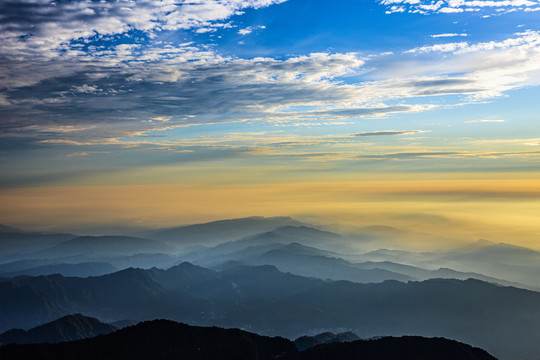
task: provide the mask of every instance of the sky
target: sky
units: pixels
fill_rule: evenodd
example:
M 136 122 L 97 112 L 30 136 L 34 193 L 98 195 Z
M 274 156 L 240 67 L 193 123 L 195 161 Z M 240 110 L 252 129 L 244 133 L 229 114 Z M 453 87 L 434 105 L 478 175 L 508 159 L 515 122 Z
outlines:
M 467 240 L 488 239 L 540 249 L 540 127 L 540 0 L 192 0 L 93 1 L 1 0 L 0 9 L 0 223 L 35 230 L 88 231 L 117 226 L 140 228 L 170 226 L 244 216 L 289 216 L 352 229 L 377 224 Z M 433 247 L 450 245 L 436 242 Z

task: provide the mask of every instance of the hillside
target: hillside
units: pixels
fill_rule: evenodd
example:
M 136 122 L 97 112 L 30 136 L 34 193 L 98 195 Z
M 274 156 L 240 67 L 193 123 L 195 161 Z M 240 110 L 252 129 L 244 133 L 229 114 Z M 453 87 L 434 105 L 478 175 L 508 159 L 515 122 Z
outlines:
M 109 321 L 129 319 L 138 320 L 166 318 L 195 324 L 245 328 L 265 335 L 279 335 L 294 338 L 321 328 L 330 331 L 352 330 L 363 338 L 384 335 L 400 336 L 405 335 L 438 336 L 465 342 L 481 347 L 503 359 L 520 358 L 533 360 L 539 358 L 540 350 L 536 345 L 540 340 L 536 330 L 540 319 L 540 293 L 473 280 L 434 279 L 420 282 L 387 281 L 374 284 L 362 284 L 345 281 L 326 281 L 284 273 L 271 266 L 250 266 L 232 263 L 219 270 L 206 269 L 187 263 L 183 263 L 167 270 L 153 269 L 128 269 L 104 276 L 85 278 L 68 278 L 58 275 L 21 278 L 0 282 L 0 291 L 3 295 L 0 316 L 3 331 L 16 327 L 32 327 L 66 314 L 80 312 Z
M 362 341 L 360 340 L 349 343 L 336 343 L 316 346 L 304 352 L 299 352 L 292 341 L 278 337 L 271 338 L 236 329 L 225 329 L 214 327 L 197 327 L 165 320 L 155 320 L 129 327 L 108 335 L 78 341 L 55 344 L 25 345 L 11 345 L 0 347 L 0 358 L 11 359 L 58 360 L 69 359 L 136 360 L 140 359 L 167 360 L 171 359 L 198 360 L 266 360 L 281 359 L 286 360 L 323 359 L 328 360 L 332 359 L 351 360 L 355 359 L 400 360 L 496 360 L 491 355 L 480 349 L 458 342 L 440 338 L 404 337 Z
M 56 320 L 31 329 L 27 331 L 20 329 L 13 329 L 0 334 L 0 344 L 9 344 L 13 343 L 20 344 L 43 343 L 52 343 L 76 340 L 94 337 L 101 334 L 107 334 L 118 330 L 115 326 L 103 323 L 97 319 L 79 314 L 75 314 L 65 316 Z

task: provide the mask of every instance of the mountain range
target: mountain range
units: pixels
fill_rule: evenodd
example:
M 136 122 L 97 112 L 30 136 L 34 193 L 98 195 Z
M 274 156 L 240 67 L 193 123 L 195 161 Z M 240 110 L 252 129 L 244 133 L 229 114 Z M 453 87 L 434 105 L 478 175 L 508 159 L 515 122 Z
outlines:
M 0 334 L 0 344 L 10 344 L 14 343 L 21 344 L 44 343 L 53 343 L 76 340 L 94 337 L 98 335 L 111 333 L 117 330 L 117 327 L 102 322 L 95 318 L 85 316 L 81 314 L 73 314 L 64 316 L 51 322 L 38 326 L 27 331 L 20 329 L 12 329 Z
M 267 218 L 251 217 L 147 231 L 133 236 L 81 236 L 70 234 L 29 233 L 18 229 L 0 226 L 0 245 L 7 249 L 0 257 L 0 332 L 14 328 L 28 329 L 73 313 L 82 313 L 122 327 L 140 321 L 165 318 L 197 325 L 215 325 L 240 328 L 266 335 L 294 338 L 303 335 L 353 332 L 364 338 L 386 335 L 442 336 L 484 348 L 502 359 L 540 359 L 539 336 L 535 329 L 540 321 L 540 253 L 531 249 L 483 240 L 453 249 L 423 252 L 381 247 L 399 238 L 415 235 L 387 226 L 363 228 L 358 234 L 344 234 L 284 217 Z
M 540 319 L 540 293 L 509 287 L 504 287 L 472 279 L 466 281 L 442 279 L 435 279 L 419 282 L 386 281 L 378 284 L 362 284 L 345 281 L 326 281 L 283 273 L 272 266 L 250 266 L 231 263 L 220 270 L 207 269 L 186 263 L 167 269 L 128 269 L 104 276 L 84 278 L 67 278 L 60 275 L 17 278 L 0 283 L 0 291 L 3 295 L 0 309 L 1 331 L 16 327 L 31 327 L 70 313 L 81 312 L 108 321 L 127 319 L 143 320 L 161 318 L 183 321 L 196 325 L 215 325 L 241 328 L 268 335 L 279 335 L 291 338 L 326 329 L 333 331 L 350 330 L 365 338 L 382 335 L 405 335 L 440 336 L 465 342 L 481 347 L 501 358 L 538 359 L 540 350 L 536 345 L 540 339 L 536 330 Z
M 154 320 L 126 328 L 110 334 L 82 340 L 52 344 L 10 345 L 0 347 L 0 359 L 18 359 L 53 360 L 73 359 L 134 360 L 143 359 L 166 360 L 171 359 L 204 360 L 267 360 L 334 359 L 351 360 L 355 359 L 402 360 L 496 360 L 491 355 L 483 350 L 455 341 L 439 338 L 407 337 L 387 337 L 371 340 L 358 340 L 350 342 L 323 344 L 301 351 L 296 348 L 294 342 L 280 337 L 267 337 L 236 329 L 225 329 L 214 327 L 196 327 L 165 320 Z
M 272 217 L 268 218 L 256 216 L 251 217 L 227 220 L 221 220 L 208 223 L 188 225 L 170 228 L 145 231 L 138 234 L 142 237 L 161 241 L 173 246 L 180 248 L 184 248 L 206 246 L 213 246 L 222 243 L 239 239 L 254 234 L 273 230 L 278 227 L 287 226 L 300 226 L 304 224 L 289 217 Z

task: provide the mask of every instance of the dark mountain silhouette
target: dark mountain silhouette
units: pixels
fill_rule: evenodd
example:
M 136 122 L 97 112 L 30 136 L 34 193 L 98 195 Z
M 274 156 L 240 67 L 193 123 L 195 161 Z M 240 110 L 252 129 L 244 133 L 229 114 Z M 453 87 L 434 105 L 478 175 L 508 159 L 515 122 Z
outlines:
M 217 271 L 206 269 L 188 263 L 184 263 L 167 270 L 153 269 L 128 269 L 106 276 L 83 278 L 68 278 L 58 275 L 18 278 L 0 282 L 0 321 L 1 331 L 16 327 L 32 327 L 66 314 L 79 312 L 110 321 L 128 319 L 141 320 L 157 318 L 167 318 L 195 324 L 239 327 L 270 335 L 282 335 L 292 338 L 321 329 L 351 330 L 365 338 L 381 335 L 402 335 L 443 336 L 479 346 L 502 358 L 540 359 L 540 336 L 536 330 L 540 321 L 540 293 L 509 287 L 502 287 L 476 280 L 465 281 L 436 279 L 420 282 L 406 283 L 391 281 L 375 284 L 362 284 L 343 281 L 324 281 L 280 272 L 274 266 L 250 266 L 231 263 Z
M 302 351 L 320 344 L 326 344 L 338 342 L 349 342 L 353 341 L 360 340 L 360 337 L 354 333 L 349 331 L 337 334 L 330 332 L 325 332 L 318 334 L 314 336 L 302 336 L 294 340 L 296 348 Z
M 11 359 L 53 359 L 57 360 L 66 359 L 110 359 L 121 360 L 152 359 L 156 360 L 165 359 L 228 359 L 246 360 L 251 359 L 269 360 L 279 358 L 295 352 L 294 344 L 283 338 L 273 338 L 261 336 L 236 329 L 230 329 L 194 327 L 183 324 L 165 320 L 155 320 L 128 327 L 111 334 L 74 342 L 55 344 L 25 345 L 9 345 L 0 348 L 0 358 Z
M 117 271 L 117 268 L 106 262 L 83 262 L 85 263 L 67 264 L 63 263 L 46 265 L 10 272 L 0 273 L 0 276 L 5 277 L 14 277 L 23 275 L 36 276 L 42 275 L 61 274 L 64 276 L 72 276 L 83 277 L 105 275 Z
M 24 328 L 33 327 L 55 319 L 60 316 L 79 312 L 103 319 L 119 320 L 130 318 L 144 318 L 147 314 L 148 318 L 154 318 L 154 306 L 159 305 L 160 297 L 166 293 L 166 289 L 153 277 L 152 273 L 144 270 L 131 268 L 111 274 L 98 277 L 79 278 L 73 277 L 65 277 L 58 274 L 35 277 L 19 277 L 0 283 L 0 332 L 12 328 Z
M 367 340 L 359 340 L 351 342 L 335 342 L 316 346 L 299 353 L 295 358 L 298 360 L 328 360 L 332 359 L 349 360 L 363 359 L 384 360 L 490 360 L 497 360 L 486 351 L 462 343 L 441 338 L 427 338 L 415 336 L 397 337 L 384 337 L 379 339 Z
M 126 328 L 124 327 L 126 327 L 135 325 L 139 323 L 139 321 L 133 320 L 118 320 L 120 321 L 115 321 L 109 324 L 118 329 Z
M 0 347 L 0 358 L 9 359 L 61 360 L 66 359 L 95 359 L 134 360 L 143 359 L 166 360 L 170 359 L 205 360 L 263 360 L 278 359 L 289 360 L 312 359 L 337 359 L 348 360 L 359 359 L 398 360 L 496 360 L 491 355 L 480 349 L 458 342 L 440 338 L 405 337 L 397 338 L 386 338 L 365 341 L 360 340 L 349 343 L 338 343 L 319 345 L 304 352 L 299 352 L 292 341 L 278 337 L 271 338 L 236 329 L 225 329 L 214 327 L 196 327 L 165 320 L 154 320 L 123 329 L 111 334 L 83 340 L 53 344 L 11 345 Z
M 142 237 L 158 240 L 178 247 L 201 246 L 214 246 L 221 243 L 238 239 L 255 233 L 259 233 L 272 230 L 277 227 L 293 225 L 291 226 L 298 226 L 303 224 L 289 217 L 253 217 L 217 221 L 206 223 L 182 226 L 178 227 L 148 231 L 141 233 Z
M 27 331 L 20 329 L 13 329 L 0 334 L 0 344 L 8 344 L 15 343 L 19 344 L 42 343 L 51 343 L 76 340 L 93 337 L 102 334 L 107 334 L 117 330 L 115 326 L 101 322 L 97 319 L 79 314 L 65 316 L 56 320 L 31 329 Z

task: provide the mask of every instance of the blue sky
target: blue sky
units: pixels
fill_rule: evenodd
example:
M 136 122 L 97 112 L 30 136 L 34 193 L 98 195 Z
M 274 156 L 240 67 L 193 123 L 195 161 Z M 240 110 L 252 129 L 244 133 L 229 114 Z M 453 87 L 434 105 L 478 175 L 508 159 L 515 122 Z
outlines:
M 367 176 L 401 178 L 418 175 L 469 178 L 473 172 L 485 178 L 537 179 L 540 138 L 538 130 L 540 67 L 540 2 L 536 0 L 453 0 L 313 1 L 301 0 L 91 1 L 7 0 L 0 3 L 0 190 L 4 194 L 39 187 L 178 184 L 248 184 L 362 180 Z M 22 208 L 12 216 L 13 203 L 6 204 L 0 214 L 17 223 L 29 210 Z M 228 215 L 202 211 L 197 220 Z M 38 217 L 24 220 L 31 225 L 51 221 Z M 251 215 L 248 206 L 242 215 Z

